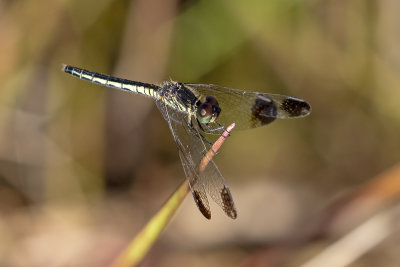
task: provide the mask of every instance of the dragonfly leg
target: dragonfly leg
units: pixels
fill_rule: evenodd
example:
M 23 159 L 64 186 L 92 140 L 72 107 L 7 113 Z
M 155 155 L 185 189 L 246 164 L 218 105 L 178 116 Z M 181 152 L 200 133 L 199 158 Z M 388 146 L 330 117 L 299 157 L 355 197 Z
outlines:
M 220 134 L 226 130 L 226 127 L 215 121 L 214 123 L 218 126 L 216 127 L 214 127 L 209 124 L 205 124 L 205 128 L 206 127 L 208 131 L 213 132 L 219 132 L 216 134 Z
M 189 127 L 188 127 L 193 134 L 198 138 L 201 138 L 203 141 L 204 142 L 210 147 L 212 146 L 212 143 L 205 137 L 197 131 L 196 130 L 193 124 L 193 120 L 190 120 Z M 198 124 L 201 131 L 206 132 L 203 129 L 200 124 Z
M 209 124 L 203 124 L 198 120 L 197 121 L 198 125 L 200 130 L 205 133 L 207 134 L 220 135 L 224 132 L 226 128 L 220 124 L 216 122 L 213 123 L 216 123 L 218 127 L 214 127 Z M 202 126 L 204 125 L 204 127 Z

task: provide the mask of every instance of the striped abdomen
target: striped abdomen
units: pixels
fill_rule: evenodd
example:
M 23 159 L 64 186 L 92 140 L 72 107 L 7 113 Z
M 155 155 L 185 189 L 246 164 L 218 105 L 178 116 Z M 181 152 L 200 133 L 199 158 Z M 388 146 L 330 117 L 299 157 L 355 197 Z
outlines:
M 97 84 L 126 91 L 148 96 L 158 100 L 159 97 L 159 92 L 161 88 L 156 85 L 138 82 L 106 75 L 90 71 L 67 65 L 64 65 L 62 70 L 67 73 L 84 80 Z

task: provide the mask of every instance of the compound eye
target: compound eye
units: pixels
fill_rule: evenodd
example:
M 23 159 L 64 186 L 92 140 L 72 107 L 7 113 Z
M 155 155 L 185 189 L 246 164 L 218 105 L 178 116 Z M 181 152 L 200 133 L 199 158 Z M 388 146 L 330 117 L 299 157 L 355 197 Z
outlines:
M 215 97 L 210 96 L 206 96 L 205 101 L 205 102 L 200 104 L 197 109 L 198 116 L 198 120 L 202 123 L 210 123 L 214 122 L 219 115 L 221 111 L 221 109 L 218 104 L 218 102 Z
M 207 103 L 202 103 L 198 108 L 197 110 L 198 116 L 199 121 L 203 123 L 207 123 L 211 120 L 213 112 L 213 108 L 211 104 Z
M 220 112 L 221 112 L 221 108 L 219 106 L 217 99 L 211 96 L 207 96 L 205 100 L 205 103 L 207 103 L 211 105 L 212 107 L 212 114 L 214 117 L 214 119 L 219 116 Z
M 211 105 L 208 103 L 204 103 L 200 105 L 198 109 L 199 109 L 199 114 L 202 118 L 212 115 L 212 105 Z
M 212 108 L 212 114 L 216 116 L 218 116 L 221 110 L 218 105 L 213 105 Z
M 217 99 L 211 96 L 207 96 L 205 100 L 205 102 L 211 104 L 213 106 L 219 106 Z

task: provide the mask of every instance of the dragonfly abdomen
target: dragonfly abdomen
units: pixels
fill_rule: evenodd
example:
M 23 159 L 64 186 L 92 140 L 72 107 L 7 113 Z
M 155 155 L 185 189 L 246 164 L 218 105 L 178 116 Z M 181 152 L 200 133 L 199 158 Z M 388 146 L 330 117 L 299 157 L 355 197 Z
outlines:
M 151 97 L 155 99 L 159 99 L 159 93 L 161 89 L 159 86 L 151 84 L 139 82 L 128 80 L 106 75 L 67 65 L 63 65 L 63 71 L 71 75 L 84 80 L 97 84 L 113 88 L 119 89 L 124 91 L 131 92 Z

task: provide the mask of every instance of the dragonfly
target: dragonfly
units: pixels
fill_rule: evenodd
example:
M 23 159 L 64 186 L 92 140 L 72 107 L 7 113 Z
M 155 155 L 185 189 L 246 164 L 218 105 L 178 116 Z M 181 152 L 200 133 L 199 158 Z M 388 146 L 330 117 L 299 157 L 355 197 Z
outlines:
M 83 80 L 97 84 L 153 98 L 157 106 L 167 123 L 169 127 L 179 152 L 179 156 L 195 202 L 199 210 L 207 219 L 211 219 L 211 211 L 208 199 L 208 195 L 224 211 L 227 216 L 233 219 L 237 219 L 237 212 L 231 192 L 213 159 L 206 154 L 212 149 L 213 136 L 226 137 L 230 132 L 232 125 L 237 129 L 248 129 L 267 125 L 276 119 L 297 118 L 309 115 L 312 107 L 302 99 L 290 96 L 245 91 L 211 84 L 204 84 L 184 83 L 173 81 L 166 81 L 159 85 L 139 82 L 102 74 L 84 69 L 68 65 L 63 65 L 62 70 L 66 73 Z

